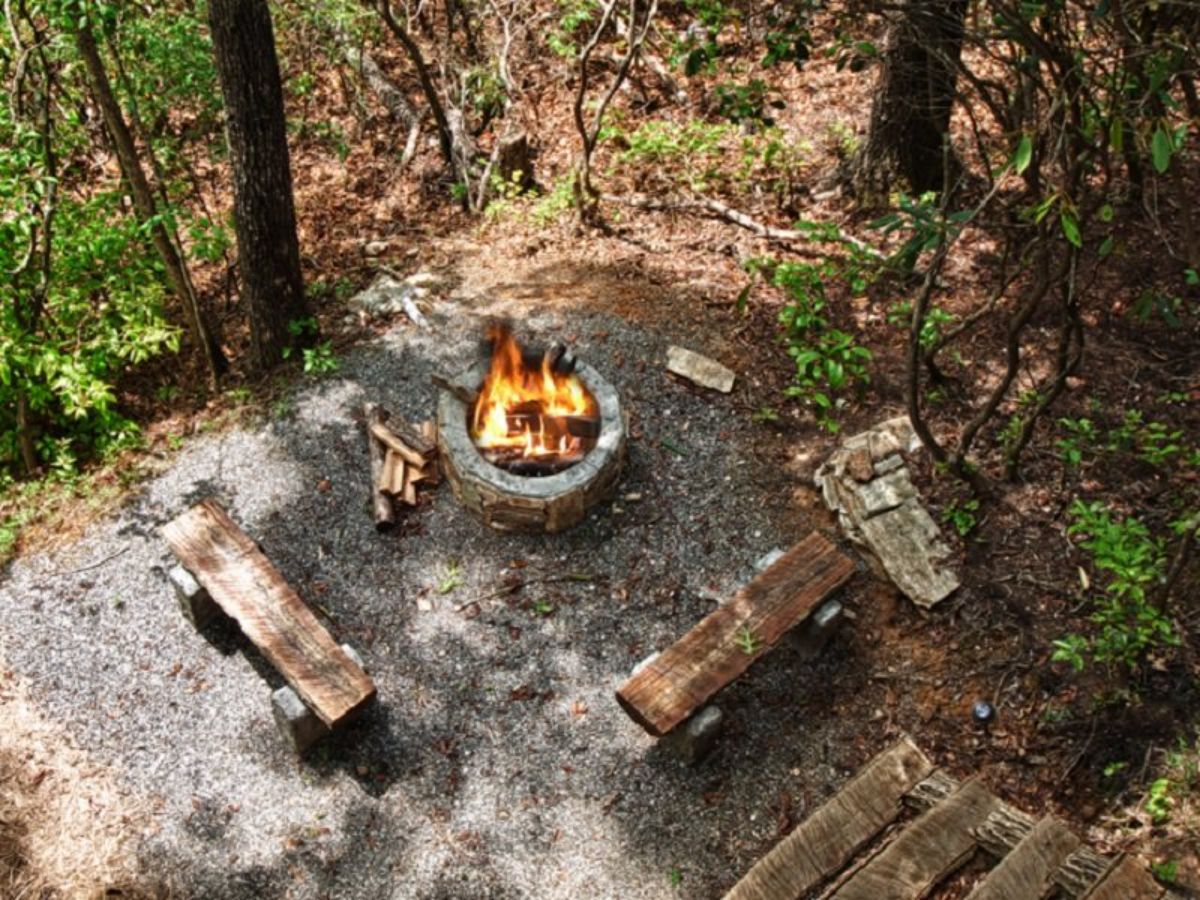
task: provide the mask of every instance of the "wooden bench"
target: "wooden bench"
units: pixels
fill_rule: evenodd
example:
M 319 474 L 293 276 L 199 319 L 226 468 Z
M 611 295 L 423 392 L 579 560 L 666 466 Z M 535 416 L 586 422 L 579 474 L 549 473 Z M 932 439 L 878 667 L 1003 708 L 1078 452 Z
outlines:
M 198 627 L 219 608 L 238 623 L 241 629 L 284 678 L 288 686 L 277 690 L 272 698 L 275 715 L 285 737 L 301 753 L 316 740 L 350 720 L 372 701 L 376 693 L 374 684 L 351 649 L 338 644 L 258 547 L 214 500 L 204 500 L 163 528 L 164 537 L 183 567 L 171 575 L 186 616 Z
M 695 626 L 672 646 L 642 663 L 617 691 L 617 700 L 631 718 L 656 737 L 664 737 L 683 724 L 678 748 L 687 762 L 697 762 L 710 748 L 721 721 L 720 711 L 704 705 L 778 643 L 785 634 L 812 615 L 833 591 L 842 585 L 855 571 L 855 564 L 815 531 L 772 563 L 730 600 Z

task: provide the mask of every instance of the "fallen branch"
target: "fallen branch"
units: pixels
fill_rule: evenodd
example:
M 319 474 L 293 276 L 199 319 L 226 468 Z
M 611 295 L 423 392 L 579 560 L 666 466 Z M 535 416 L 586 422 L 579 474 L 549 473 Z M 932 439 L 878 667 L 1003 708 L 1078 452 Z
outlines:
M 600 197 L 604 201 L 649 210 L 706 212 L 745 229 L 765 239 L 782 243 L 807 242 L 819 242 L 823 240 L 794 229 L 783 229 L 765 225 L 747 214 L 731 207 L 721 201 L 710 198 L 671 198 L 662 200 L 641 195 L 606 195 Z M 881 262 L 888 258 L 877 249 L 848 235 L 840 233 L 835 242 L 844 244 Z M 825 254 L 815 249 L 795 251 L 802 255 L 824 258 Z
M 407 137 L 399 165 L 402 169 L 409 164 L 416 152 L 420 131 L 420 115 L 400 89 L 387 77 L 371 55 L 358 45 L 340 27 L 333 30 L 333 37 L 347 63 L 381 101 L 392 118 L 399 121 L 407 130 Z

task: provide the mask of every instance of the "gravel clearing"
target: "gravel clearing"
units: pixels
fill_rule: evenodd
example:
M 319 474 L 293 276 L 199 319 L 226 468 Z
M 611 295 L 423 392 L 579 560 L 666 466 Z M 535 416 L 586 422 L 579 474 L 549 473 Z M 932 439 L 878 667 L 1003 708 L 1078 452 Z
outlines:
M 765 551 L 793 543 L 814 526 L 794 492 L 785 443 L 750 419 L 751 400 L 702 392 L 665 375 L 666 347 L 675 342 L 706 353 L 683 321 L 654 329 L 589 306 L 540 304 L 460 293 L 435 303 L 427 332 L 400 321 L 387 334 L 347 354 L 337 375 L 297 386 L 289 411 L 264 411 L 259 423 L 193 439 L 168 471 L 66 551 L 13 563 L 0 593 L 0 659 L 28 686 L 34 701 L 97 761 L 121 773 L 132 793 L 151 801 L 157 830 L 139 848 L 142 866 L 183 896 L 213 898 L 718 898 L 778 837 L 781 817 L 802 818 L 866 758 L 860 724 L 837 715 L 867 680 L 861 652 L 844 631 L 815 664 L 782 645 L 721 696 L 728 727 L 712 758 L 696 769 L 683 769 L 619 710 L 612 691 L 640 659 L 673 641 L 729 594 Z M 576 336 L 575 351 L 614 383 L 632 414 L 630 453 L 616 502 L 595 509 L 583 525 L 559 536 L 507 536 L 489 532 L 457 504 L 445 484 L 393 534 L 377 535 L 367 510 L 367 450 L 353 414 L 371 398 L 416 421 L 433 415 L 432 371 L 456 372 L 475 354 L 483 315 L 510 314 L 523 337 Z M 340 639 L 358 648 L 378 685 L 379 703 L 363 720 L 298 762 L 275 731 L 268 698 L 279 677 L 228 623 L 197 634 L 180 615 L 165 576 L 173 562 L 157 530 L 191 504 L 209 495 L 223 503 Z M 859 575 L 842 595 L 851 609 L 866 580 Z M 519 577 L 526 587 L 506 597 L 496 592 Z

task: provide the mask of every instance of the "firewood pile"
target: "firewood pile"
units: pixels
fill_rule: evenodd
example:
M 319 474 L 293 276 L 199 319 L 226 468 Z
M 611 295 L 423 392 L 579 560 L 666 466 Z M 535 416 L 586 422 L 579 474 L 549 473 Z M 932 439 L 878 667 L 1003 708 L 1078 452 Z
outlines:
M 436 486 L 440 481 L 438 458 L 436 426 L 431 420 L 415 426 L 392 414 L 385 408 L 372 402 L 364 405 L 364 422 L 368 443 L 371 478 L 372 511 L 377 531 L 386 531 L 395 526 L 396 506 L 414 507 L 418 505 L 418 485 Z

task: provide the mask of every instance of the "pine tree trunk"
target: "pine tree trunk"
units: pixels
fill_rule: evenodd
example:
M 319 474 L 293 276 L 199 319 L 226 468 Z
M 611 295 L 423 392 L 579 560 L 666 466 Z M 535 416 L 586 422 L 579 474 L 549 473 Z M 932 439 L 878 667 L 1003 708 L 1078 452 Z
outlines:
M 225 104 L 227 135 L 234 186 L 234 206 L 241 294 L 248 308 L 254 361 L 262 369 L 281 361 L 284 349 L 292 343 L 287 323 L 307 315 L 300 264 L 281 81 L 267 0 L 209 0 L 209 19 L 215 58 Z
M 158 211 L 151 187 L 142 168 L 133 137 L 116 98 L 92 33 L 87 27 L 81 27 L 75 34 L 76 44 L 87 70 L 90 86 L 104 118 L 106 128 L 113 142 L 121 171 L 130 189 L 137 218 L 144 224 L 148 222 L 151 240 L 164 266 L 170 286 L 183 305 L 193 340 L 204 355 L 210 386 L 215 388 L 219 376 L 227 367 L 227 362 L 199 305 L 185 263 L 164 223 L 156 217 Z
M 967 0 L 908 0 L 891 24 L 874 101 L 867 140 L 853 163 L 852 179 L 857 194 L 868 197 L 886 194 L 897 175 L 905 179 L 915 193 L 941 189 L 945 179 L 945 165 L 951 160 L 944 147 L 956 92 L 957 67 L 961 52 Z

